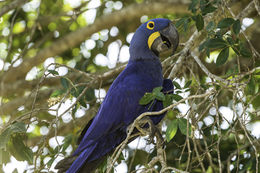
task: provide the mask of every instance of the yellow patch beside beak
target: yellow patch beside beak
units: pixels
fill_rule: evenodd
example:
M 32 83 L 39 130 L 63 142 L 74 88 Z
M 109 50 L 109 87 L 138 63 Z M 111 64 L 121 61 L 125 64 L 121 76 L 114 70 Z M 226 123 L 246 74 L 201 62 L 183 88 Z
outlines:
M 160 34 L 158 31 L 153 33 L 149 36 L 148 41 L 148 46 L 150 50 L 152 45 L 154 41 L 154 40 L 160 36 Z

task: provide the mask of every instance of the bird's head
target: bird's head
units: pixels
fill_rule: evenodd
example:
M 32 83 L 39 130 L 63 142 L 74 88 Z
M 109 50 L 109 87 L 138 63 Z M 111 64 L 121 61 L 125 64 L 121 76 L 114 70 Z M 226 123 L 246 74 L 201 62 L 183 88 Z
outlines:
M 177 30 L 170 20 L 161 18 L 155 18 L 157 19 L 152 19 L 141 25 L 136 31 L 131 41 L 130 46 L 130 60 L 147 59 L 156 58 L 160 55 L 158 54 L 165 52 L 169 50 L 173 50 L 173 54 L 177 48 L 179 42 L 179 38 Z

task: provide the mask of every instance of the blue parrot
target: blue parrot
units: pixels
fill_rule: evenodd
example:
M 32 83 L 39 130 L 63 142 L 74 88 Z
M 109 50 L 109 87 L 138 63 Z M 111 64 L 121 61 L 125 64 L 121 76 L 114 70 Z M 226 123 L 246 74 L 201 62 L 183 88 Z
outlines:
M 163 92 L 173 91 L 173 86 L 171 80 L 167 79 L 163 79 L 162 68 L 159 58 L 159 54 L 170 50 L 174 52 L 177 48 L 179 40 L 178 33 L 176 29 L 170 20 L 161 18 L 157 18 L 148 21 L 140 26 L 136 31 L 131 41 L 129 50 L 130 52 L 130 58 L 126 67 L 114 81 L 109 89 L 105 98 L 99 109 L 97 114 L 86 126 L 81 135 L 78 147 L 71 156 L 68 157 L 58 163 L 55 168 L 62 172 L 72 173 L 81 172 L 91 172 L 100 162 L 101 158 L 112 152 L 127 136 L 127 128 L 141 113 L 149 111 L 158 111 L 162 109 L 163 105 L 161 101 L 157 101 L 151 106 L 144 106 L 139 104 L 139 101 L 146 92 L 152 92 L 153 88 L 163 86 Z M 150 118 L 154 125 L 158 124 L 164 116 L 164 114 L 160 115 L 152 116 Z

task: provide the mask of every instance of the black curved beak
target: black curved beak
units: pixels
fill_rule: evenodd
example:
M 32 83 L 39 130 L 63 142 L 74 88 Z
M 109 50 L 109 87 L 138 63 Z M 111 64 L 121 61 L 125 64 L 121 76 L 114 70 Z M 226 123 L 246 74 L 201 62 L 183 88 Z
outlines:
M 174 55 L 174 53 L 178 46 L 179 41 L 179 37 L 178 32 L 175 26 L 171 23 L 169 23 L 169 25 L 165 28 L 163 30 L 159 31 L 160 35 L 160 36 L 155 39 L 151 46 L 151 50 L 157 55 L 158 55 L 161 53 L 165 52 L 169 50 L 172 50 Z

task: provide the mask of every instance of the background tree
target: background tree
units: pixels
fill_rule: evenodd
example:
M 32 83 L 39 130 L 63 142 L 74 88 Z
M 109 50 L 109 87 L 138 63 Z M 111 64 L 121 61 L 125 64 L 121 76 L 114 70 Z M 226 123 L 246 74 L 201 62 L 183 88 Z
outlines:
M 166 147 L 146 142 L 147 137 L 140 138 L 126 146 L 127 141 L 110 157 L 100 167 L 100 172 L 108 172 L 116 169 L 127 172 L 165 172 L 169 171 L 184 172 L 259 172 L 260 137 L 259 133 L 260 97 L 259 91 L 260 71 L 260 42 L 260 8 L 258 0 L 137 0 L 114 1 L 110 0 L 44 0 L 1 0 L 0 5 L 0 82 L 0 114 L 0 164 L 3 171 L 12 171 L 16 165 L 12 165 L 14 158 L 19 161 L 26 161 L 26 172 L 51 172 L 58 160 L 70 154 L 75 147 L 78 134 L 85 124 L 95 115 L 110 84 L 123 69 L 129 57 L 128 49 L 132 34 L 140 24 L 151 18 L 161 17 L 171 19 L 177 27 L 180 34 L 181 43 L 175 56 L 163 55 L 162 62 L 165 77 L 173 80 L 175 87 L 175 94 L 162 99 L 168 112 L 161 126 L 163 135 L 166 141 Z M 144 100 L 152 101 L 153 97 L 148 98 L 144 96 Z M 140 116 L 150 116 L 145 114 Z

